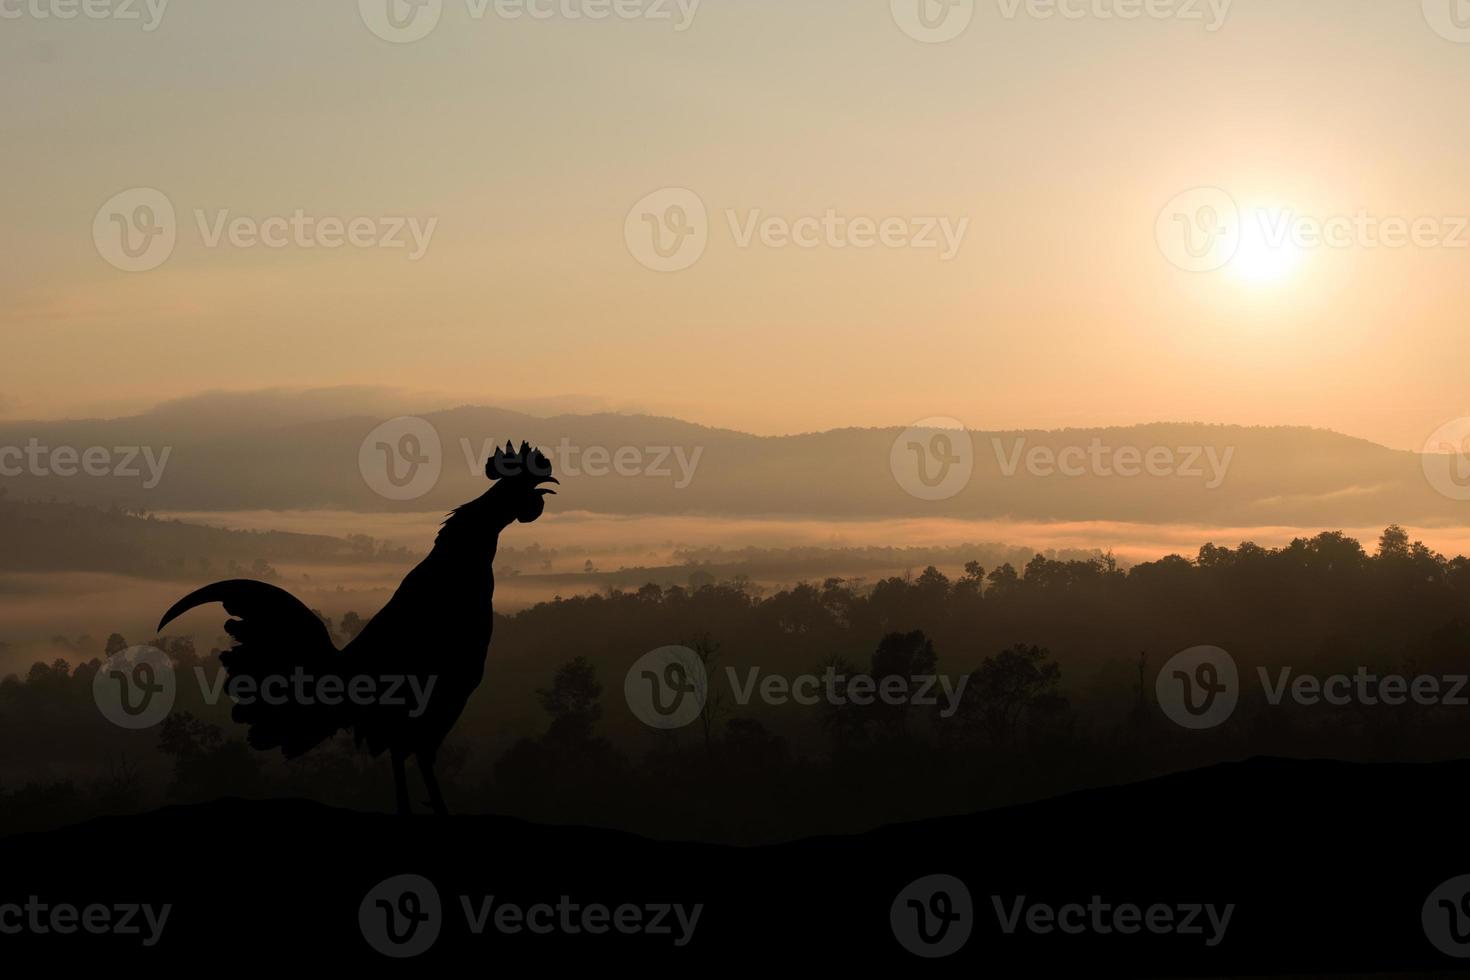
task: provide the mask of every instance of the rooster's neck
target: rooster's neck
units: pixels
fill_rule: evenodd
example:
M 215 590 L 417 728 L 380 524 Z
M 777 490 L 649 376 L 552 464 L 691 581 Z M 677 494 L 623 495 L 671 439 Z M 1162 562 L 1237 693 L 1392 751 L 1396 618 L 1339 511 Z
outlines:
M 435 549 L 467 549 L 487 551 L 493 555 L 496 549 L 500 533 L 515 520 L 515 515 L 506 502 L 498 497 L 492 490 L 481 497 L 457 508 L 446 518 L 436 538 Z

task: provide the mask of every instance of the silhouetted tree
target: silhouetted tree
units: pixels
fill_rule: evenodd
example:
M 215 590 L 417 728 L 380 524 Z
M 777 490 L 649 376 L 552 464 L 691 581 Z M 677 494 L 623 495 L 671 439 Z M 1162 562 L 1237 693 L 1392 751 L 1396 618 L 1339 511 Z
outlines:
M 969 690 L 961 711 L 965 724 L 996 748 L 1008 748 L 1016 744 L 1019 728 L 1030 717 L 1058 710 L 1064 703 L 1056 691 L 1062 675 L 1060 667 L 1049 660 L 1049 652 L 1037 646 L 1017 645 L 986 659 L 971 676 Z

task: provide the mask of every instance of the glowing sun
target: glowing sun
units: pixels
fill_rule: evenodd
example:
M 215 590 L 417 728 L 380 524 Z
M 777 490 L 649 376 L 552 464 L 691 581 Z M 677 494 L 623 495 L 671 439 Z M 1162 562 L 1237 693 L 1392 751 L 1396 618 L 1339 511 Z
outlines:
M 1237 251 L 1230 264 L 1231 271 L 1238 277 L 1251 283 L 1260 284 L 1277 283 L 1290 277 L 1302 262 L 1304 255 L 1302 248 L 1287 234 L 1272 226 L 1263 212 L 1257 211 L 1246 216 L 1241 228 L 1241 235 Z

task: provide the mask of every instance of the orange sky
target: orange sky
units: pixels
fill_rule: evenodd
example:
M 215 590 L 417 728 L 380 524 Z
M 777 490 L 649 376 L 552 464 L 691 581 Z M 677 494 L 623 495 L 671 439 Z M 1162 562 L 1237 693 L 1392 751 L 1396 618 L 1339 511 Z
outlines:
M 905 34 L 887 3 L 745 1 L 668 4 L 674 18 L 571 19 L 588 0 L 566 0 L 549 19 L 474 17 L 475 3 L 445 0 L 440 23 L 412 44 L 378 38 L 350 4 L 255 0 L 250 4 L 170 4 L 152 31 L 142 24 L 23 16 L 0 23 L 7 180 L 1 183 L 0 416 L 36 417 L 122 411 L 201 389 L 368 384 L 427 390 L 489 403 L 574 393 L 754 432 L 786 432 L 947 416 L 986 429 L 1182 420 L 1319 425 L 1411 449 L 1449 418 L 1469 414 L 1470 230 L 1454 235 L 1454 217 L 1470 214 L 1469 48 L 1412 1 L 1235 0 L 1217 30 L 1181 16 L 1119 20 L 1113 0 L 1072 0 L 1073 18 L 1032 16 L 1026 3 L 980 0 L 964 33 L 938 44 Z M 1243 213 L 1288 208 L 1297 225 L 1352 215 L 1438 222 L 1435 242 L 1390 248 L 1359 233 L 1345 245 L 1300 248 L 1201 273 L 1178 267 L 1157 232 L 1162 208 L 1198 187 L 1223 188 Z M 150 271 L 123 272 L 114 217 L 138 219 L 139 187 L 160 194 L 174 211 L 172 252 Z M 672 228 L 666 188 L 687 188 L 704 211 L 698 259 L 679 271 L 658 272 L 638 229 Z M 403 249 L 341 243 L 354 219 L 373 246 L 401 222 Z M 298 212 L 315 230 L 299 235 L 287 226 Z M 890 222 L 890 243 L 860 245 Z M 964 232 L 945 254 L 944 227 Z

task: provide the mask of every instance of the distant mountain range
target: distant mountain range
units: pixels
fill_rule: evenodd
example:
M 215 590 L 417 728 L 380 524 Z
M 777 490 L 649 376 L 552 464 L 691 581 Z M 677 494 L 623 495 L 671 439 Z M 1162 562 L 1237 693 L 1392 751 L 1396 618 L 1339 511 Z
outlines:
M 1399 522 L 1426 525 L 1464 524 L 1470 505 L 1438 492 L 1425 477 L 1420 456 L 1324 430 L 1168 423 L 1111 428 L 954 433 L 894 427 L 763 437 L 661 417 L 604 413 L 540 417 L 487 406 L 428 412 L 417 422 L 393 425 L 352 405 L 294 404 L 265 395 L 201 396 L 125 419 L 0 423 L 0 490 L 17 497 L 170 510 L 339 509 L 356 511 L 447 510 L 486 489 L 482 460 L 495 444 L 526 439 L 550 453 L 563 483 L 557 507 L 617 514 L 784 515 L 836 519 L 923 517 L 1350 526 Z M 400 481 L 409 481 L 406 491 L 385 481 L 390 460 Z M 422 476 L 401 452 L 419 460 Z
M 0 539 L 7 545 L 0 553 L 0 572 L 32 573 L 81 571 L 115 573 L 146 578 L 174 579 L 214 575 L 274 579 L 274 563 L 338 566 L 377 563 L 390 570 L 410 563 L 414 556 L 361 535 L 349 538 L 275 531 L 247 531 L 205 526 L 62 502 L 21 501 L 7 495 L 0 499 Z

